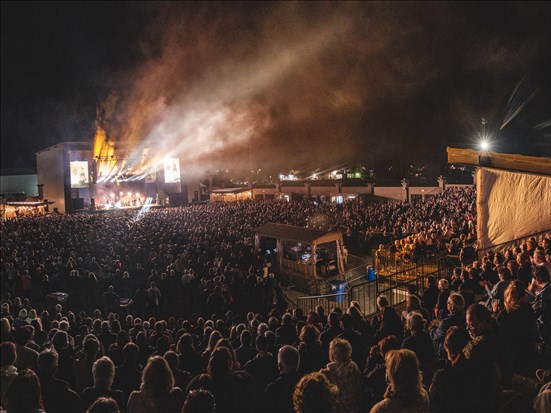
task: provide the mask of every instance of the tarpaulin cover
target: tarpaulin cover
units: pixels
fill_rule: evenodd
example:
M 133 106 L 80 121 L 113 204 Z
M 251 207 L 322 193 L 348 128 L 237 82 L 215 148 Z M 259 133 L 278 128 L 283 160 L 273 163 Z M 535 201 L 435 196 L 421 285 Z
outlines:
M 479 168 L 477 172 L 477 227 L 479 243 L 479 248 L 487 248 L 519 238 L 531 235 L 551 228 L 551 176 L 514 172 L 488 168 Z

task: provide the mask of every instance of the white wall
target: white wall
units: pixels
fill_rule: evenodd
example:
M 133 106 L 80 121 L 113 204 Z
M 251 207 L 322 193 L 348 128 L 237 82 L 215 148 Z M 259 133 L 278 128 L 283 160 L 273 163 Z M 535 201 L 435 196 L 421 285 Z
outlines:
M 400 201 L 405 201 L 405 195 L 404 191 L 402 187 L 382 187 L 374 186 L 374 195 L 386 198 L 388 198 Z
M 56 146 L 45 150 L 37 154 L 37 174 L 39 178 L 38 184 L 43 184 L 43 194 L 44 198 L 55 203 L 49 209 L 57 208 L 60 213 L 65 213 L 66 211 L 64 188 L 64 162 L 63 155 L 64 149 L 60 146 Z

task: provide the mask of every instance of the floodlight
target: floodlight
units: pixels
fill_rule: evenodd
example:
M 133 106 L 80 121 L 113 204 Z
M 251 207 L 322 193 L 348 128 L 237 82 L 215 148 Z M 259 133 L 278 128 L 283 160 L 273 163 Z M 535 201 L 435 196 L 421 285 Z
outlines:
M 485 140 L 481 140 L 479 144 L 481 150 L 486 151 L 490 149 L 490 145 L 489 141 L 484 139 Z

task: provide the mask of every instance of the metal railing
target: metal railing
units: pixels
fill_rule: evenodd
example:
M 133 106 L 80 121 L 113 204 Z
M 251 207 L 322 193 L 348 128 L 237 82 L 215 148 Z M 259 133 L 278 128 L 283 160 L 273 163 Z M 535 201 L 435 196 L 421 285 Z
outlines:
M 551 228 L 543 231 L 516 239 L 502 243 L 489 247 L 477 250 L 478 259 L 482 259 L 486 252 L 490 250 L 494 250 L 496 252 L 504 252 L 505 250 L 514 248 L 521 245 L 525 241 L 531 238 L 535 238 L 538 243 L 547 235 L 551 235 Z
M 373 267 L 377 273 L 394 271 L 395 272 L 401 271 L 423 263 L 428 263 L 435 262 L 445 255 L 445 251 L 442 250 L 430 249 L 412 259 L 406 260 L 398 258 L 396 254 L 392 254 L 389 250 L 385 250 L 384 256 L 378 258 L 376 252 L 378 251 L 374 249 L 371 252 Z
M 305 314 L 315 310 L 316 305 L 322 305 L 328 312 L 335 307 L 347 308 L 352 301 L 357 301 L 366 316 L 371 316 L 377 313 L 376 300 L 379 295 L 384 293 L 389 299 L 391 305 L 400 307 L 404 304 L 410 288 L 414 289 L 418 294 L 422 294 L 426 287 L 426 278 L 431 275 L 438 279 L 443 278 L 450 278 L 454 267 L 441 258 L 434 261 L 422 263 L 388 275 L 382 275 L 371 281 L 366 281 L 347 287 L 347 291 L 340 293 L 315 296 L 299 297 L 297 301 L 297 307 L 301 308 Z
M 310 312 L 315 311 L 315 308 L 319 305 L 323 306 L 326 311 L 330 312 L 332 308 L 339 307 L 345 310 L 350 304 L 350 296 L 348 291 L 340 293 L 316 296 L 300 297 L 297 300 L 297 307 L 303 310 L 304 314 L 308 314 Z
M 400 283 L 403 279 L 415 278 L 424 273 L 424 264 L 420 265 L 412 266 L 403 270 L 387 275 L 381 275 L 372 281 L 367 281 L 350 287 L 350 301 L 357 301 L 366 315 L 372 314 L 377 311 L 376 304 L 376 299 L 380 291 L 392 288 Z

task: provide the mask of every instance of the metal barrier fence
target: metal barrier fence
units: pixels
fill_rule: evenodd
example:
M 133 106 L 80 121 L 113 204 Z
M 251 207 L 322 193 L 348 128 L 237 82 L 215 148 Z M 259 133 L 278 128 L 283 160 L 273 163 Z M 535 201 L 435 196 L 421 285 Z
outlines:
M 387 275 L 382 275 L 371 281 L 366 281 L 347 287 L 347 292 L 317 296 L 299 297 L 297 301 L 297 307 L 301 308 L 306 315 L 318 305 L 323 306 L 327 312 L 337 306 L 344 309 L 349 306 L 351 301 L 357 301 L 366 316 L 371 316 L 377 313 L 376 302 L 377 296 L 384 293 L 388 297 L 391 304 L 399 307 L 404 305 L 409 289 L 413 287 L 418 294 L 422 294 L 426 287 L 426 278 L 431 275 L 438 279 L 443 278 L 451 278 L 453 268 L 442 257 L 434 261 L 412 266 L 401 271 Z
M 345 281 L 350 284 L 355 282 L 359 280 L 365 279 L 366 273 L 366 265 L 361 265 L 354 268 L 346 270 L 344 276 Z
M 421 265 L 411 266 L 408 268 L 398 272 L 387 275 L 378 276 L 374 281 L 367 281 L 350 287 L 350 300 L 359 302 L 364 314 L 368 315 L 377 312 L 376 303 L 376 298 L 381 290 L 391 289 L 399 284 L 401 280 L 412 278 L 417 278 L 419 274 L 423 274 L 425 265 Z
M 384 294 L 388 298 L 390 305 L 398 310 L 404 308 L 405 308 L 406 298 L 411 287 L 415 287 L 418 294 L 422 294 L 426 288 L 426 281 L 427 277 L 432 276 L 438 279 L 442 278 L 442 272 L 438 269 L 429 273 L 424 273 L 414 279 L 398 283 L 391 287 L 379 291 L 379 295 Z M 375 314 L 369 312 L 368 316 Z
M 349 292 L 345 292 L 341 293 L 317 296 L 299 297 L 297 301 L 297 307 L 302 309 L 306 316 L 309 312 L 315 311 L 316 306 L 321 305 L 324 309 L 329 310 L 335 307 L 339 307 L 345 310 L 350 304 L 350 297 Z

